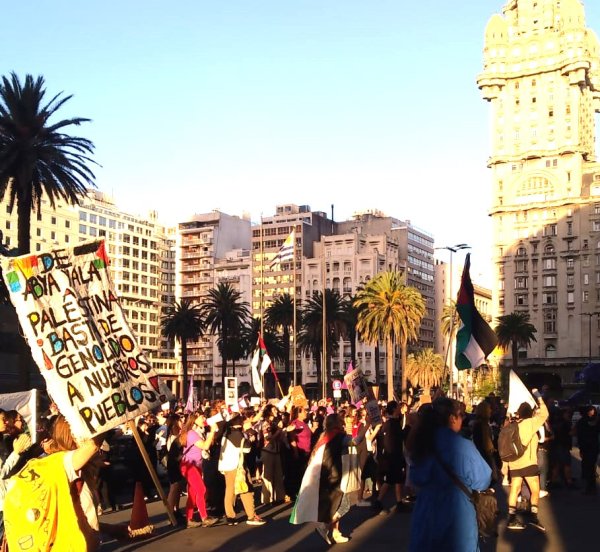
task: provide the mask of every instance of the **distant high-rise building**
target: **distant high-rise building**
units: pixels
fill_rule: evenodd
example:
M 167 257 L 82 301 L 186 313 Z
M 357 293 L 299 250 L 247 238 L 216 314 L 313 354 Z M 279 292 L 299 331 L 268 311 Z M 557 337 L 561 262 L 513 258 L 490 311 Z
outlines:
M 493 182 L 493 204 L 491 210 L 494 231 L 493 258 L 495 273 L 493 294 L 494 314 L 498 316 L 516 311 L 529 313 L 537 332 L 537 341 L 519 353 L 519 365 L 529 372 L 568 382 L 589 359 L 599 356 L 600 308 L 600 165 L 596 162 L 595 141 L 595 112 L 600 111 L 600 45 L 594 33 L 586 27 L 584 9 L 580 0 L 513 0 L 505 4 L 502 14 L 492 16 L 485 30 L 484 68 L 477 81 L 485 99 L 490 102 L 492 115 L 490 168 Z M 510 364 L 509 354 L 503 362 Z
M 219 262 L 225 260 L 232 250 L 250 250 L 250 221 L 218 211 L 194 215 L 190 220 L 178 224 L 176 251 L 176 300 L 186 299 L 201 305 L 206 301 L 209 290 L 215 287 L 218 282 L 216 277 L 224 278 L 224 268 Z M 221 384 L 221 358 L 216 352 L 215 344 L 217 337 L 207 334 L 195 341 L 187 341 L 188 361 L 188 374 L 200 382 L 201 393 L 208 384 L 213 389 Z M 179 352 L 179 345 L 176 346 L 176 356 Z M 242 299 L 248 302 L 249 296 Z M 233 369 L 230 362 L 229 369 Z

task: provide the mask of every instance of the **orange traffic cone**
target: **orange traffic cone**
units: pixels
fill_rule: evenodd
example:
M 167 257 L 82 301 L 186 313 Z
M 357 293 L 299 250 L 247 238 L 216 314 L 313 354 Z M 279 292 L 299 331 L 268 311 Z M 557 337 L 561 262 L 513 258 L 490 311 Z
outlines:
M 150 523 L 146 504 L 144 498 L 143 488 L 140 482 L 136 482 L 130 522 L 128 526 L 130 537 L 137 537 L 151 534 L 153 531 L 153 527 Z

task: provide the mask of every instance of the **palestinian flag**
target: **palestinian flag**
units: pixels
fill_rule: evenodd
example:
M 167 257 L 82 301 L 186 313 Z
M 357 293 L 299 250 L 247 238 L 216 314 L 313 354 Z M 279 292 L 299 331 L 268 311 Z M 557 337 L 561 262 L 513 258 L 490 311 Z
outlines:
M 342 473 L 342 455 L 345 433 L 341 431 L 333 431 L 322 434 L 313 451 L 303 477 L 300 489 L 290 517 L 290 523 L 295 525 L 307 522 L 330 522 L 340 505 L 344 493 L 340 489 Z
M 457 299 L 456 308 L 462 323 L 456 337 L 456 348 L 455 365 L 459 370 L 477 368 L 485 363 L 487 357 L 497 345 L 497 336 L 475 307 L 473 286 L 470 276 L 470 254 L 467 253 Z

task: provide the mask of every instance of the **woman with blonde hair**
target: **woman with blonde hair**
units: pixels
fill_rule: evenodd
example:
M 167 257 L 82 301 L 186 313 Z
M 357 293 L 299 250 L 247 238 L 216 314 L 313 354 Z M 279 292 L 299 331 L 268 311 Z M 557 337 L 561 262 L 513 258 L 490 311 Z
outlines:
M 99 536 L 100 526 L 97 516 L 97 506 L 94 494 L 99 467 L 98 449 L 104 437 L 100 436 L 77 443 L 64 416 L 59 415 L 54 422 L 48 456 L 30 460 L 9 484 L 5 501 L 6 534 L 9 550 L 23 549 L 22 542 L 31 543 L 30 549 L 39 551 L 60 550 L 66 552 L 90 552 L 98 549 L 100 542 Z

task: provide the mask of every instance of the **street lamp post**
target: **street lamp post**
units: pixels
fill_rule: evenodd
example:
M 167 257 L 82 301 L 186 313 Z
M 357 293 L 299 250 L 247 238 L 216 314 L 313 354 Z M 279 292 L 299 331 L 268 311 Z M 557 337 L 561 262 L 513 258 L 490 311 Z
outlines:
M 461 250 L 470 248 L 472 247 L 465 243 L 461 243 L 450 246 L 443 246 L 434 248 L 437 250 L 447 250 L 450 252 L 449 263 L 449 287 L 450 305 L 452 304 L 453 292 L 453 254 Z M 450 359 L 450 364 L 448 364 L 448 358 L 451 345 L 454 328 L 454 324 L 455 312 L 451 312 L 451 321 L 448 345 L 446 352 L 445 365 L 448 365 L 449 373 L 449 388 L 450 396 L 454 397 L 453 386 L 453 358 Z
M 588 361 L 591 365 L 592 357 L 592 330 L 591 325 L 592 317 L 596 315 L 600 315 L 600 311 L 596 311 L 592 312 L 587 312 L 581 313 L 581 316 L 588 316 Z

